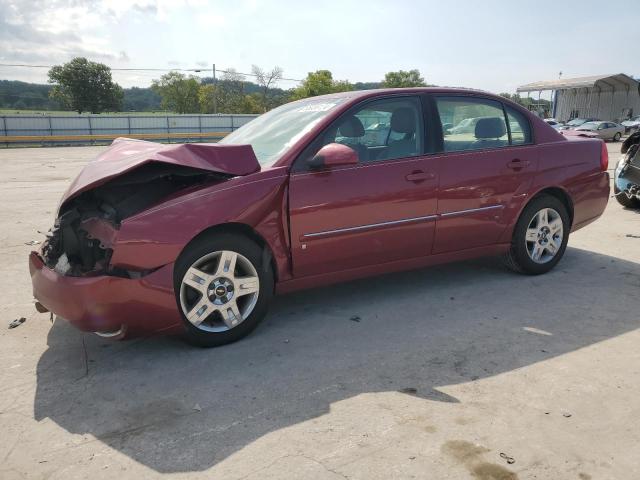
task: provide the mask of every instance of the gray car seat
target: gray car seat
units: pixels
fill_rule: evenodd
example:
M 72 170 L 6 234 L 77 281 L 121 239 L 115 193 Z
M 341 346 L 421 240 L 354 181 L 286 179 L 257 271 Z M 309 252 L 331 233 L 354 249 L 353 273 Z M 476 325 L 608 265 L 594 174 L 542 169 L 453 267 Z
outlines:
M 366 134 L 362 123 L 359 118 L 353 115 L 350 115 L 343 120 L 338 128 L 337 136 L 346 137 L 352 139 L 357 139 L 355 143 L 345 143 L 345 145 L 353 149 L 358 153 L 359 161 L 363 162 L 369 160 L 368 148 L 364 144 L 359 143 L 361 138 Z
M 503 146 L 507 144 L 506 140 L 500 138 L 506 134 L 506 126 L 503 118 L 495 117 L 487 117 L 478 120 L 475 127 L 475 135 L 476 141 L 472 144 L 472 149 L 494 148 Z
M 404 138 L 390 142 L 387 150 L 385 154 L 385 158 L 402 158 L 416 155 L 418 150 L 415 133 L 416 133 L 416 125 L 415 110 L 408 107 L 399 107 L 392 113 L 390 125 L 392 131 L 404 134 Z

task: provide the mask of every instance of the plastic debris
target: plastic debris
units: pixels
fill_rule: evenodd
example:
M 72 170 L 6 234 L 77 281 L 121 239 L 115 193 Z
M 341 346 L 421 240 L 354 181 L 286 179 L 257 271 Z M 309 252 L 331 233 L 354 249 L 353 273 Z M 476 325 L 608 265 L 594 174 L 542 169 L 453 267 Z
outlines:
M 25 243 L 25 245 L 33 246 L 36 245 L 40 244 L 40 241 L 32 240 L 30 241 Z
M 25 317 L 21 317 L 17 319 L 15 319 L 11 322 L 9 324 L 8 328 L 11 329 L 18 327 L 26 321 L 26 319 Z
M 350 320 L 356 322 L 360 322 L 361 318 L 360 316 L 355 315 L 350 317 Z
M 197 403 L 196 403 L 193 408 L 193 410 L 198 411 L 198 412 L 202 411 L 202 410 L 201 406 Z

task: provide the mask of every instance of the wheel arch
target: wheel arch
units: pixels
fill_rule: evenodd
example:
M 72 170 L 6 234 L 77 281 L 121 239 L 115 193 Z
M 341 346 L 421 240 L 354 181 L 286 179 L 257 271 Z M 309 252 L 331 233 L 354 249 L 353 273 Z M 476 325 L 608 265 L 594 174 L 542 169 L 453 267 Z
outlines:
M 193 243 L 206 236 L 218 233 L 233 234 L 245 236 L 256 243 L 263 251 L 263 263 L 270 264 L 274 278 L 274 284 L 278 282 L 279 277 L 278 270 L 278 266 L 272 248 L 263 236 L 248 224 L 237 222 L 229 222 L 210 226 L 201 231 L 190 240 L 182 249 L 179 255 L 182 255 Z
M 550 195 L 556 198 L 562 202 L 565 206 L 569 215 L 570 221 L 570 226 L 574 225 L 573 224 L 574 216 L 574 204 L 572 199 L 568 192 L 564 189 L 555 185 L 554 187 L 547 187 L 543 189 L 532 195 L 528 202 L 527 201 L 520 213 L 521 214 L 524 209 L 528 204 L 536 198 L 546 194 Z
M 574 217 L 574 204 L 572 199 L 568 192 L 564 188 L 557 186 L 551 186 L 542 188 L 529 196 L 528 200 L 520 205 L 517 214 L 513 217 L 512 222 L 505 230 L 502 235 L 501 241 L 507 243 L 511 242 L 514 230 L 524 210 L 534 199 L 546 194 L 550 195 L 558 199 L 566 206 L 569 216 L 571 226 L 573 225 Z

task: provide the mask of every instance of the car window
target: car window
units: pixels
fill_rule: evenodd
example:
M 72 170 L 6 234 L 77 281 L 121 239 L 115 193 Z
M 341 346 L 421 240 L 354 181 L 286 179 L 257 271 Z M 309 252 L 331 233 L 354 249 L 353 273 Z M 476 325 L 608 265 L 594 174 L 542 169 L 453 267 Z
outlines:
M 328 115 L 341 103 L 346 99 L 342 98 L 328 98 L 311 98 L 285 104 L 262 115 L 249 122 L 220 140 L 220 144 L 240 145 L 245 144 L 251 145 L 258 161 L 263 166 L 270 166 L 295 145 L 297 141 Z
M 524 114 L 510 107 L 506 106 L 505 108 L 509 124 L 511 136 L 511 144 L 514 145 L 528 144 L 532 142 L 531 137 L 531 131 L 529 122 Z M 549 122 L 549 124 L 555 125 L 558 122 Z
M 420 100 L 415 97 L 398 97 L 369 102 L 362 107 L 340 117 L 325 133 L 322 141 L 314 148 L 316 152 L 323 146 L 330 143 L 339 143 L 348 146 L 356 151 L 361 162 L 370 162 L 403 158 L 421 155 L 424 150 L 424 131 L 422 110 Z
M 443 128 L 443 146 L 445 152 L 473 150 L 492 148 L 498 148 L 509 145 L 509 139 L 502 104 L 497 101 L 468 97 L 435 97 L 438 114 Z

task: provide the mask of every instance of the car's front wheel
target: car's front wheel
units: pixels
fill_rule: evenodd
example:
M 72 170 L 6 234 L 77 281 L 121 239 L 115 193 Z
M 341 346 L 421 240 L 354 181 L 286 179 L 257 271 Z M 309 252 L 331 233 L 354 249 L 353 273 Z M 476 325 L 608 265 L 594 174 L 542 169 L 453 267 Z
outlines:
M 177 261 L 174 273 L 174 285 L 178 306 L 185 326 L 186 338 L 193 344 L 209 347 L 223 345 L 237 340 L 249 334 L 266 314 L 269 301 L 273 293 L 274 282 L 271 264 L 264 264 L 262 250 L 255 242 L 241 235 L 220 233 L 200 237 L 186 248 Z
M 552 269 L 561 259 L 566 249 L 570 228 L 570 221 L 566 206 L 556 197 L 545 194 L 533 199 L 524 209 L 515 227 L 511 247 L 506 256 L 506 265 L 517 272 L 533 275 L 545 273 Z
M 620 132 L 616 132 L 613 138 L 614 143 L 615 142 L 617 142 L 621 139 L 621 135 L 622 136 Z

